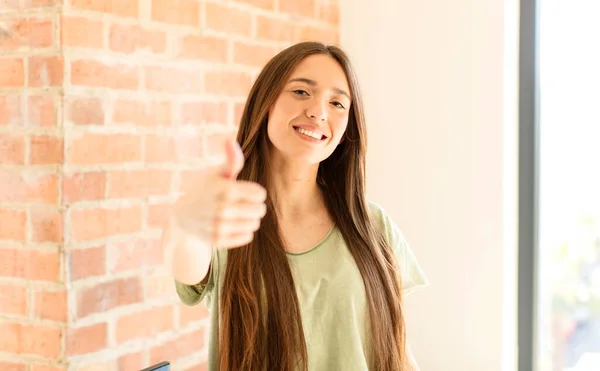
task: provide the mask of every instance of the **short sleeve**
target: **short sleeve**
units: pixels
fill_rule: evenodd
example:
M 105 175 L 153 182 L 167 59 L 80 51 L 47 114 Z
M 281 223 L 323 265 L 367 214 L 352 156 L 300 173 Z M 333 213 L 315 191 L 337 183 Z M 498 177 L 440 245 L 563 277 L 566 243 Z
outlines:
M 406 296 L 418 289 L 430 285 L 424 273 L 401 230 L 397 225 L 380 206 L 370 201 L 371 209 L 383 230 L 388 241 L 394 250 L 400 273 L 403 292 Z
M 212 258 L 208 274 L 208 279 L 206 284 L 199 283 L 194 285 L 185 284 L 175 280 L 175 286 L 177 294 L 182 303 L 189 306 L 193 306 L 199 304 L 205 297 L 207 295 L 211 293 L 215 286 L 215 280 L 216 272 L 218 269 L 218 250 L 213 250 Z

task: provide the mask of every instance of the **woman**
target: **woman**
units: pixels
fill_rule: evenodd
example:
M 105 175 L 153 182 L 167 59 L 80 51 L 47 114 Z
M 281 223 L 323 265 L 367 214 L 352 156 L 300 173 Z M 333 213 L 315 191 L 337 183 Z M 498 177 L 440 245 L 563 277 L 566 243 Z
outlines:
M 427 282 L 399 230 L 380 206 L 365 199 L 366 128 L 357 82 L 347 56 L 339 48 L 306 41 L 281 52 L 266 65 L 252 88 L 242 116 L 237 139 L 226 144 L 227 162 L 222 169 L 207 171 L 197 192 L 183 197 L 178 202 L 178 211 L 167 238 L 167 259 L 176 283 L 177 294 L 186 305 L 194 305 L 205 299 L 212 316 L 209 356 L 209 370 L 371 370 L 392 371 L 416 369 L 406 349 L 401 295 Z

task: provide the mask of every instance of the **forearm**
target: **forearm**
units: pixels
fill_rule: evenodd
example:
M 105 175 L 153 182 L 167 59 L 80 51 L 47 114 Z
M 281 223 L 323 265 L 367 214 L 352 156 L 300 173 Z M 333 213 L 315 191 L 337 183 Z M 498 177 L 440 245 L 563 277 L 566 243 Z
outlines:
M 171 276 L 176 280 L 182 283 L 191 285 L 196 284 L 203 280 L 206 276 L 209 270 L 212 254 L 212 249 L 206 244 L 189 234 L 176 227 L 174 223 L 171 222 L 164 232 L 163 237 L 161 242 L 163 246 L 165 266 Z

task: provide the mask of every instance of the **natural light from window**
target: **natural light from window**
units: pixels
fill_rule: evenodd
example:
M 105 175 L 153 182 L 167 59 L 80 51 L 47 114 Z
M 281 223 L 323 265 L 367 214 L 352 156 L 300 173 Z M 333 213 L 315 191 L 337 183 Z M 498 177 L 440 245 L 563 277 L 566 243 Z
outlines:
M 600 20 L 600 0 L 540 0 L 540 153 L 539 258 L 537 314 L 537 362 L 539 371 L 600 371 Z

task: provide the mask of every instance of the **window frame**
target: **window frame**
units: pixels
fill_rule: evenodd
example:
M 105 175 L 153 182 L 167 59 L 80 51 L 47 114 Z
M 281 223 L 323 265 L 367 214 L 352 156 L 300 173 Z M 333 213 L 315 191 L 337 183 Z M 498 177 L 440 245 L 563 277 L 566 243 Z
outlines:
M 519 182 L 518 195 L 519 199 L 518 246 L 518 371 L 532 371 L 537 369 L 537 325 L 536 321 L 537 301 L 539 221 L 539 157 L 540 153 L 539 136 L 539 0 L 520 0 L 519 59 Z

